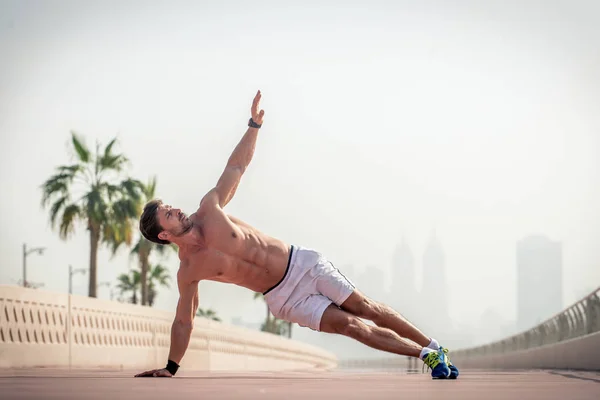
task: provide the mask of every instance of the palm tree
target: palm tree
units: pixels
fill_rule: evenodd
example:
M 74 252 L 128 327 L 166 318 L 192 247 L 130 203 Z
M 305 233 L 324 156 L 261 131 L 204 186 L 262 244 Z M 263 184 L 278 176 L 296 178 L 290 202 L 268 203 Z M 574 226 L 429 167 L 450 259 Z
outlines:
M 286 335 L 291 338 L 292 324 L 291 322 L 282 320 L 274 317 L 271 313 L 267 304 L 267 313 L 265 321 L 261 328 L 261 330 L 266 332 L 275 333 L 279 335 Z M 255 292 L 253 298 L 255 299 L 262 298 L 264 301 L 264 296 L 259 292 Z
M 140 272 L 136 270 L 131 270 L 129 274 L 124 273 L 118 276 L 117 281 L 118 279 L 117 289 L 119 289 L 121 295 L 126 294 L 132 292 L 131 303 L 137 304 L 137 293 L 140 287 Z
M 169 272 L 167 268 L 159 264 L 150 267 L 148 276 L 147 280 L 148 294 L 148 305 L 151 306 L 153 305 L 156 298 L 157 292 L 157 286 L 161 286 L 163 287 L 170 288 L 170 283 L 169 285 L 170 277 Z M 140 273 L 140 280 L 141 278 L 141 271 Z
M 160 245 L 146 239 L 140 234 L 140 239 L 131 251 L 131 255 L 137 255 L 139 262 L 142 282 L 141 289 L 141 304 L 144 305 L 148 304 L 152 305 L 149 301 L 149 293 L 148 284 L 149 280 L 147 279 L 149 267 L 149 259 L 152 252 L 155 251 L 164 256 L 167 250 L 177 251 L 177 246 L 172 243 L 168 245 Z M 143 185 L 142 190 L 144 198 L 143 204 L 155 198 L 156 181 L 156 177 L 154 177 L 145 185 Z
M 217 315 L 215 311 L 211 309 L 206 309 L 198 308 L 197 313 L 196 311 L 196 316 L 207 318 L 212 320 L 219 321 L 220 323 L 221 320 Z
M 129 161 L 124 155 L 112 152 L 118 139 L 112 139 L 101 152 L 98 142 L 95 152 L 91 152 L 82 139 L 71 131 L 71 144 L 75 160 L 73 164 L 57 166 L 55 173 L 42 184 L 42 207 L 50 206 L 50 222 L 53 229 L 59 221 L 59 237 L 66 241 L 74 232 L 76 222 L 83 222 L 89 232 L 90 245 L 89 278 L 89 297 L 96 297 L 97 281 L 97 259 L 98 249 L 101 242 L 110 245 L 113 256 L 121 244 L 131 245 L 133 230 L 132 221 L 140 214 L 142 185 L 138 180 L 120 177 Z
M 266 310 L 267 312 L 265 322 L 263 325 L 262 330 L 267 332 L 271 332 L 271 314 L 268 305 L 266 305 L 266 301 L 265 300 Z M 259 298 L 263 299 L 264 301 L 264 297 L 263 294 L 259 292 L 255 292 L 253 297 L 255 300 Z

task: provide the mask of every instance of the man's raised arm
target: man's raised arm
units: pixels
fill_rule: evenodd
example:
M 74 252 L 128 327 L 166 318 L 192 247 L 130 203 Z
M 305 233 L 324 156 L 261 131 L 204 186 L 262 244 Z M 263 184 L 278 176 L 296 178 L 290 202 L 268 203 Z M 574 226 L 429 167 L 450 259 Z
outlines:
M 263 124 L 264 110 L 259 110 L 259 104 L 261 97 L 260 89 L 254 98 L 251 109 L 251 119 L 249 122 L 249 127 L 244 135 L 230 156 L 226 166 L 216 185 L 203 199 L 211 199 L 217 202 L 222 208 L 233 198 L 242 176 L 252 159 L 254 152 L 259 129 Z
M 135 377 L 171 377 L 175 374 L 184 355 L 188 347 L 192 332 L 195 313 L 198 307 L 198 281 L 192 283 L 179 285 L 180 293 L 180 298 L 178 302 L 176 314 L 171 330 L 171 335 L 170 350 L 166 367 L 161 369 L 157 369 L 148 371 L 135 375 Z

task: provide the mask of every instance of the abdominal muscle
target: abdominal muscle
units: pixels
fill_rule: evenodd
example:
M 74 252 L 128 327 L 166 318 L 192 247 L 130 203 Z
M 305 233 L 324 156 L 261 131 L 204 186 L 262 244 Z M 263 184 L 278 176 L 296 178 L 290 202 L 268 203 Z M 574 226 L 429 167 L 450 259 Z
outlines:
M 203 275 L 203 279 L 232 284 L 247 288 L 256 292 L 264 292 L 276 284 L 282 279 L 287 267 L 289 252 L 289 246 L 282 241 L 264 234 L 248 224 L 234 217 L 223 215 L 219 218 L 206 218 L 203 228 L 207 245 L 201 250 L 189 256 L 189 265 L 192 275 Z

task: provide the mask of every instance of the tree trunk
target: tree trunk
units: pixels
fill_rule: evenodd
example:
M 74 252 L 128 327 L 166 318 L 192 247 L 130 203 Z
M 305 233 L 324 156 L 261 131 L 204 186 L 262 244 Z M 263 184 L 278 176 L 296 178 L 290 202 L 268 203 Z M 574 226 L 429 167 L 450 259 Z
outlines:
M 288 338 L 291 338 L 292 326 L 292 322 L 288 322 Z
M 141 304 L 144 305 L 148 304 L 148 281 L 147 277 L 148 273 L 148 266 L 149 255 L 145 249 L 140 249 L 139 260 L 140 258 L 140 269 L 141 291 Z
M 89 226 L 90 234 L 90 251 L 89 284 L 88 296 L 93 298 L 97 297 L 97 256 L 99 241 L 99 228 L 95 227 L 90 222 Z
M 153 287 L 149 287 L 148 290 L 148 304 L 151 308 L 153 306 L 156 293 Z
M 132 302 L 133 304 L 137 304 L 137 290 L 135 288 L 133 289 Z
M 267 308 L 267 312 L 265 326 L 265 331 L 267 332 L 271 332 L 271 324 L 270 311 L 267 304 L 266 310 Z

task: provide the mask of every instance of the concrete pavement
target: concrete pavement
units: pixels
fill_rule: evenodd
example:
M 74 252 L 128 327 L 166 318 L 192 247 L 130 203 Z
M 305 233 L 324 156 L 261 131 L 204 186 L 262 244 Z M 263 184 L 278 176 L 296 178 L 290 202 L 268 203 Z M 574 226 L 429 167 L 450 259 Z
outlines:
M 595 400 L 600 399 L 600 372 L 546 371 L 511 372 L 473 371 L 462 371 L 458 380 L 432 381 L 429 375 L 418 373 L 414 374 L 390 371 L 366 371 L 344 370 L 312 372 L 217 373 L 182 371 L 174 378 L 133 378 L 134 374 L 140 371 L 30 369 L 0 370 L 0 399 L 125 399 L 130 400 L 145 399 L 275 399 L 279 400 L 296 399 L 310 400 L 323 399 L 439 399 L 450 400 L 455 399 L 470 400 L 496 399 L 527 400 L 544 399 Z

